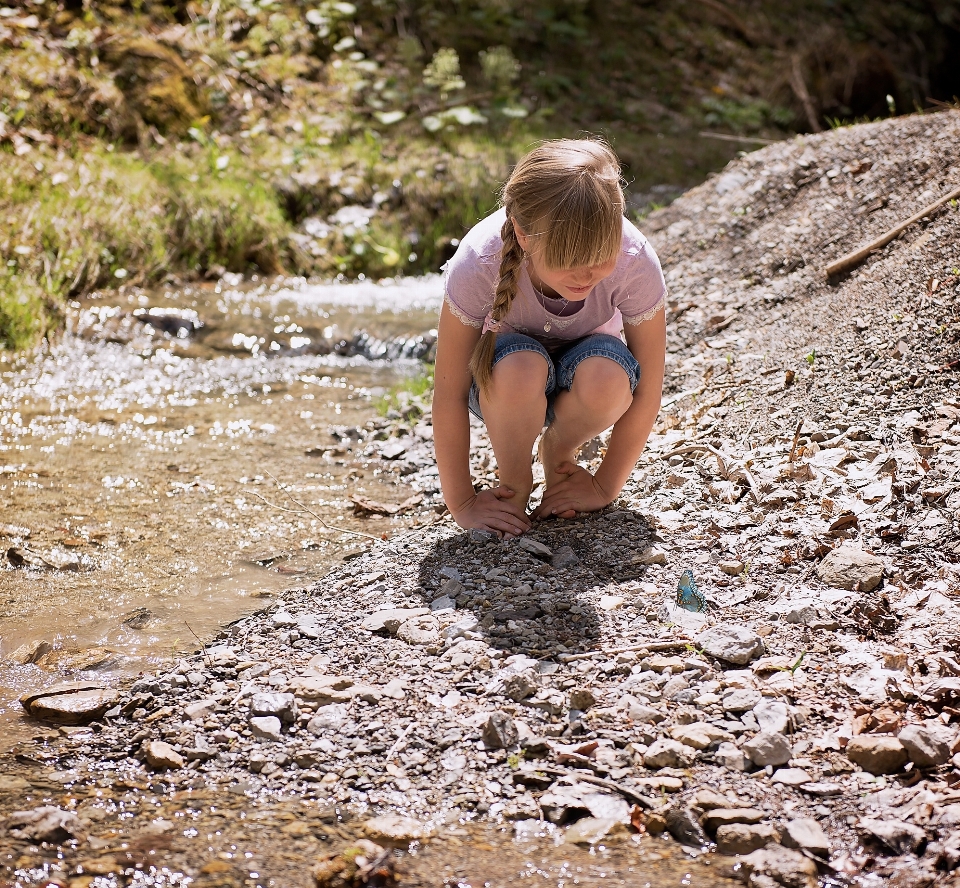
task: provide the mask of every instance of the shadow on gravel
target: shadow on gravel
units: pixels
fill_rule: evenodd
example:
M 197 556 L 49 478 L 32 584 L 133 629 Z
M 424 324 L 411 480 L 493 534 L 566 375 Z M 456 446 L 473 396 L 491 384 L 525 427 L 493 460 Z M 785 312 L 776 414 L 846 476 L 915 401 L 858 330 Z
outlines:
M 595 590 L 614 584 L 640 579 L 646 569 L 638 555 L 655 539 L 655 532 L 643 515 L 631 510 L 619 509 L 566 520 L 559 519 L 539 523 L 521 540 L 499 541 L 474 532 L 459 534 L 435 544 L 419 564 L 419 583 L 428 605 L 448 594 L 460 610 L 474 614 L 490 638 L 493 647 L 543 658 L 560 653 L 575 653 L 595 649 L 600 630 Z

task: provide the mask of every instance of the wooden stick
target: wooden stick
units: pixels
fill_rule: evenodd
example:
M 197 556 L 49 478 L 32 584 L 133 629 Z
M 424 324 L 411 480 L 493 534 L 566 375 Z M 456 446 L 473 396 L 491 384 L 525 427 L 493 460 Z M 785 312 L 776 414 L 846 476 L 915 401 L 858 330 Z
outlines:
M 734 134 L 720 133 L 708 131 L 701 131 L 697 134 L 701 137 L 738 143 L 758 144 L 765 145 L 775 144 L 776 140 L 744 136 Z
M 905 230 L 949 201 L 960 197 L 960 188 L 956 188 L 909 218 L 890 229 L 879 237 L 854 251 L 844 256 L 827 266 L 826 271 L 827 277 L 834 277 L 853 269 L 866 259 L 870 254 L 884 246 L 897 237 Z

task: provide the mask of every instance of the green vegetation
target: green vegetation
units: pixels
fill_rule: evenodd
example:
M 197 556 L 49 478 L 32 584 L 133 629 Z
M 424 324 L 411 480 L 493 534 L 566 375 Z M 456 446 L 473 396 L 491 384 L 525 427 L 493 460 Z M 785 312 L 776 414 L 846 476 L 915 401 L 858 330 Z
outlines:
M 435 270 L 464 231 L 496 205 L 498 186 L 519 154 L 540 138 L 599 132 L 612 141 L 624 161 L 633 213 L 640 215 L 734 157 L 737 145 L 698 136 L 705 128 L 775 140 L 830 118 L 841 120 L 911 107 L 926 94 L 950 98 L 937 73 L 950 55 L 950 13 L 919 12 L 909 0 L 888 4 L 751 0 L 747 10 L 713 0 L 590 3 L 586 0 L 186 0 L 91 3 L 78 0 L 28 0 L 0 19 L 0 347 L 22 348 L 59 329 L 66 300 L 100 289 L 237 271 L 378 277 Z M 926 48 L 924 82 L 912 69 L 917 41 Z
M 415 420 L 424 414 L 431 402 L 434 382 L 434 374 L 433 367 L 429 365 L 416 375 L 393 387 L 375 402 L 375 406 L 380 416 L 394 415 L 403 417 L 409 420 Z

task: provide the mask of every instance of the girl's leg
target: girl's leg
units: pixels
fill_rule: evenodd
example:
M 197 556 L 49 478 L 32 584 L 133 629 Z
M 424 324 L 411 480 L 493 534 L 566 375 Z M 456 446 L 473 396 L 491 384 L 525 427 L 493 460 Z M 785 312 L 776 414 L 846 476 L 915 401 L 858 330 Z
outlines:
M 545 352 L 524 349 L 511 352 L 498 360 L 494 365 L 491 384 L 487 393 L 479 393 L 479 403 L 497 461 L 501 486 L 514 490 L 515 501 L 526 506 L 533 484 L 531 457 L 533 445 L 543 427 L 547 403 L 546 391 L 550 369 Z
M 597 334 L 581 341 L 558 360 L 558 386 L 562 389 L 556 399 L 554 406 L 555 419 L 544 433 L 540 449 L 547 488 L 567 476 L 556 474 L 556 467 L 565 462 L 575 462 L 577 449 L 583 444 L 615 424 L 631 405 L 634 388 L 639 377 L 639 366 L 622 341 L 615 337 Z

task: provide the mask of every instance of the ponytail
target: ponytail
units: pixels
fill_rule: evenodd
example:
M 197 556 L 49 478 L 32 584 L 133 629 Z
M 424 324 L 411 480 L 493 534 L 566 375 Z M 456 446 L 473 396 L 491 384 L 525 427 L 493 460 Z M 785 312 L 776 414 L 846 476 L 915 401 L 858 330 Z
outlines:
M 502 321 L 508 313 L 516 293 L 519 275 L 524 255 L 516 236 L 512 218 L 508 214 L 501 230 L 502 246 L 498 285 L 490 315 L 492 321 L 497 322 Z M 474 349 L 469 366 L 472 374 L 480 390 L 486 394 L 491 381 L 496 341 L 496 333 L 491 329 L 483 333 Z

